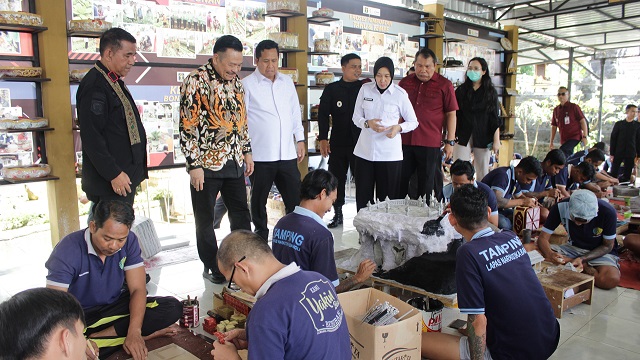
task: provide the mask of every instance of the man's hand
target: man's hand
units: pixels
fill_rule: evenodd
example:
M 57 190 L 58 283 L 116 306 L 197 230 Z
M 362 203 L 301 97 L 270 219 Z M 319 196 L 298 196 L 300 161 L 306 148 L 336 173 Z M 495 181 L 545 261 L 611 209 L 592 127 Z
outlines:
M 609 182 L 613 185 L 619 185 L 619 179 L 611 177 L 609 180 Z
M 190 180 L 190 184 L 194 187 L 196 191 L 200 191 L 203 190 L 204 180 L 204 172 L 202 168 L 195 168 L 197 169 L 193 169 L 189 170 Z
M 538 205 L 537 199 L 525 197 L 523 200 L 522 206 L 530 207 L 534 207 Z
M 327 140 L 320 140 L 319 142 L 320 150 L 322 157 L 326 157 L 331 153 L 329 141 Z
M 252 159 L 252 154 L 247 154 L 244 154 L 245 168 L 244 176 L 249 176 L 253 173 L 254 169 L 254 163 Z
M 558 199 L 557 198 L 562 195 L 561 194 L 560 190 L 556 189 L 557 188 L 553 188 L 548 190 L 547 189 L 546 196 L 554 198 Z
M 496 142 L 495 140 L 492 145 L 492 149 L 494 153 L 495 154 L 497 155 L 501 146 L 501 145 L 500 141 Z
M 123 347 L 127 354 L 131 355 L 134 360 L 143 360 L 147 358 L 148 351 L 141 333 L 137 332 L 135 333 L 129 332 L 126 337 L 124 342 Z
M 445 160 L 448 160 L 452 158 L 453 148 L 454 147 L 448 144 L 445 144 L 444 146 Z
M 582 272 L 584 268 L 583 261 L 581 257 L 580 257 L 573 259 L 571 262 L 578 272 Z
M 304 158 L 305 154 L 305 144 L 307 144 L 303 141 L 298 141 L 296 145 L 297 158 L 297 162 L 300 163 L 301 163 Z
M 226 343 L 222 344 L 217 340 L 212 344 L 214 348 L 211 352 L 211 354 L 215 360 L 234 360 L 241 359 L 239 355 L 236 347 L 232 341 L 226 341 L 226 337 L 224 342 Z
M 386 129 L 389 130 L 389 131 L 386 136 L 391 139 L 393 139 L 396 135 L 402 131 L 402 129 L 400 125 L 394 125 Z
M 125 172 L 121 172 L 118 176 L 111 181 L 112 188 L 115 193 L 121 196 L 128 196 L 126 195 L 132 192 L 130 185 L 131 183 L 129 176 Z
M 225 342 L 233 342 L 234 346 L 239 350 L 248 348 L 248 344 L 246 338 L 246 330 L 240 329 L 234 329 L 223 334 Z
M 553 251 L 549 257 L 548 256 L 546 260 L 553 263 L 557 265 L 563 265 L 567 263 L 568 262 L 572 262 L 574 259 L 565 256 L 561 254 L 554 251 Z
M 370 277 L 377 267 L 376 263 L 369 259 L 365 259 L 359 264 L 358 269 L 355 275 L 354 276 L 358 282 L 359 283 L 361 283 L 365 281 Z
M 586 150 L 588 147 L 588 139 L 585 137 L 583 137 L 581 141 L 582 141 L 583 146 Z
M 378 133 L 382 132 L 386 130 L 386 127 L 381 124 L 382 120 L 380 119 L 370 119 L 372 120 L 368 120 L 367 125 L 368 123 L 369 128 L 375 132 L 379 132 Z
M 92 360 L 98 360 L 99 358 L 99 349 L 97 345 L 93 340 L 87 339 L 87 345 L 85 353 L 87 359 Z
M 553 142 L 551 142 L 549 146 L 549 150 L 553 150 L 554 148 Z

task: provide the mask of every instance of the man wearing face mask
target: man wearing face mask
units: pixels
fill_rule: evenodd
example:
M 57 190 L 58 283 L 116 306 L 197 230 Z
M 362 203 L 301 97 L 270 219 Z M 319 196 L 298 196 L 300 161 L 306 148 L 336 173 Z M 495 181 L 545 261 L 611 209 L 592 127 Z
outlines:
M 347 180 L 347 171 L 351 168 L 351 173 L 355 178 L 355 160 L 353 152 L 361 131 L 353 122 L 352 118 L 357 95 L 363 83 L 371 82 L 369 79 L 359 80 L 362 71 L 361 59 L 357 54 L 351 53 L 341 57 L 341 63 L 343 75 L 341 79 L 326 86 L 322 94 L 318 113 L 319 141 L 321 154 L 325 157 L 330 155 L 328 170 L 338 179 L 337 198 L 334 206 L 334 218 L 327 226 L 331 229 L 343 224 L 343 217 L 342 208 L 345 203 L 345 188 Z M 329 119 L 331 115 L 332 125 L 330 145 L 328 139 L 330 123 Z
M 357 210 L 364 208 L 368 202 L 374 203 L 374 189 L 378 199 L 382 201 L 387 197 L 394 199 L 400 198 L 400 183 L 397 175 L 402 168 L 402 161 L 403 157 L 401 139 L 396 135 L 414 130 L 418 125 L 416 115 L 406 92 L 397 85 L 393 84 L 394 66 L 393 61 L 387 57 L 380 57 L 374 65 L 375 82 L 364 84 L 359 91 L 355 106 L 352 120 L 362 131 L 356 145 L 354 152 L 357 171 L 356 182 L 356 198 Z M 404 119 L 403 123 L 397 124 L 400 118 Z
M 447 79 L 439 75 L 436 70 L 436 54 L 428 48 L 422 48 L 416 54 L 414 65 L 416 72 L 402 79 L 398 85 L 406 91 L 417 116 L 419 125 L 415 131 L 402 135 L 403 160 L 401 178 L 401 198 L 407 194 L 409 181 L 413 172 L 417 170 L 418 180 L 418 195 L 428 200 L 434 190 L 438 199 L 443 197 L 440 189 L 434 189 L 434 185 L 435 176 L 442 176 L 441 155 L 440 147 L 443 141 L 443 132 L 447 134 L 444 138 L 444 152 L 445 158 L 450 160 L 455 142 L 457 101 L 452 83 Z
M 217 243 L 213 227 L 215 202 L 218 193 L 221 192 L 228 211 L 231 230 L 242 229 L 250 230 L 250 216 L 247 204 L 244 177 L 253 174 L 253 165 L 244 98 L 244 89 L 237 75 L 241 68 L 243 60 L 243 46 L 240 40 L 229 34 L 219 38 L 214 45 L 213 56 L 208 63 L 198 68 L 186 77 L 181 89 L 180 121 L 179 125 L 181 149 L 185 155 L 187 170 L 190 176 L 191 196 L 196 228 L 196 236 L 199 256 L 204 265 L 203 277 L 214 283 L 224 283 L 224 277 L 218 270 L 216 261 Z
M 300 173 L 297 166 L 305 157 L 304 129 L 302 125 L 299 101 L 295 87 L 291 78 L 278 72 L 279 51 L 278 44 L 271 40 L 263 40 L 257 45 L 255 52 L 257 68 L 253 73 L 242 80 L 245 91 L 245 102 L 247 110 L 249 133 L 252 140 L 252 148 L 255 152 L 254 161 L 255 170 L 251 177 L 251 214 L 256 233 L 267 242 L 269 234 L 267 219 L 266 205 L 270 190 L 274 181 L 282 197 L 288 214 L 292 212 L 300 200 Z

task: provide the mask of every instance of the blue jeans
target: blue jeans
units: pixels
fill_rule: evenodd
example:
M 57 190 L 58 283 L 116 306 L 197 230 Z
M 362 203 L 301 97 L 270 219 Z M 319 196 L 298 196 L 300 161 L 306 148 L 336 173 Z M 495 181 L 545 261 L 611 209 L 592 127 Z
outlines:
M 498 228 L 504 230 L 511 230 L 512 228 L 512 222 L 514 210 L 512 209 L 499 209 L 498 213 L 499 217 Z

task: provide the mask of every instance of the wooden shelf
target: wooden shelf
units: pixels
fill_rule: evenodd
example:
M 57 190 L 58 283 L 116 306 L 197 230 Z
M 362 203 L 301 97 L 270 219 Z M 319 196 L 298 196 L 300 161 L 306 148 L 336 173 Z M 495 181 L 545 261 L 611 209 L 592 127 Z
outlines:
M 293 84 L 297 87 L 304 87 L 305 85 L 306 84 L 297 83 Z
M 494 76 L 503 76 L 507 75 L 505 76 L 512 75 L 517 75 L 517 73 L 513 72 L 515 73 L 508 73 L 510 72 L 504 73 L 500 72 L 498 73 L 494 73 L 493 77 Z
M 0 180 L 0 185 L 5 185 L 18 184 L 35 182 L 48 181 L 55 180 L 59 180 L 59 177 L 51 175 L 47 176 L 38 178 L 24 179 L 13 180 L 5 179 Z
M 339 53 L 337 52 L 318 52 L 314 51 L 312 52 L 308 52 L 308 55 L 339 55 Z
M 322 89 L 326 87 L 326 85 L 310 85 L 309 88 L 312 89 Z
M 304 52 L 306 51 L 302 49 L 292 48 L 281 48 L 279 49 L 280 53 L 295 53 Z
M 499 50 L 494 52 L 499 53 L 504 53 L 509 54 L 518 53 L 518 51 L 512 50 Z
M 458 42 L 465 42 L 466 40 L 458 38 L 445 38 L 444 41 L 445 42 L 457 43 Z
M 277 10 L 269 12 L 268 12 L 264 14 L 264 16 L 275 17 L 281 17 L 285 18 L 292 17 L 305 16 L 305 14 L 303 13 L 291 10 Z
M 48 127 L 44 127 L 42 128 L 20 129 L 0 129 L 0 133 L 15 133 L 34 132 L 38 132 L 53 131 L 54 129 L 55 128 Z
M 88 31 L 72 30 L 74 31 L 69 30 L 67 33 L 69 38 L 70 37 L 79 37 L 94 38 L 98 38 L 102 35 L 104 31 Z
M 28 25 L 16 24 L 0 23 L 0 30 L 7 31 L 19 32 L 28 33 L 38 33 L 46 30 L 49 28 L 42 26 Z
M 26 77 L 14 77 L 0 76 L 0 81 L 19 82 L 42 82 L 51 81 L 51 79 L 50 78 L 46 78 Z
M 318 24 L 322 24 L 334 21 L 338 21 L 341 19 L 331 17 L 315 16 L 311 16 L 313 17 L 308 17 L 307 20 L 310 23 Z
M 444 36 L 440 34 L 430 33 L 425 33 L 427 34 L 422 34 L 410 36 L 411 37 L 428 39 L 431 38 L 443 38 Z

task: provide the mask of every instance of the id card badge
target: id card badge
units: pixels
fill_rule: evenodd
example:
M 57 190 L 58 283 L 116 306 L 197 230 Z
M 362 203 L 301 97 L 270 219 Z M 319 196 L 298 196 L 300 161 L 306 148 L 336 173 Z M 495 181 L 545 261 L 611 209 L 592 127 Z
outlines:
M 564 119 L 564 124 L 567 125 L 570 123 L 570 119 L 568 115 L 569 114 L 567 114 Z

